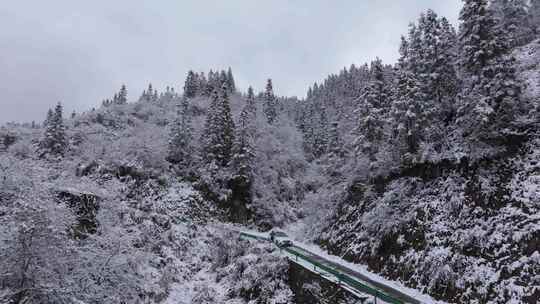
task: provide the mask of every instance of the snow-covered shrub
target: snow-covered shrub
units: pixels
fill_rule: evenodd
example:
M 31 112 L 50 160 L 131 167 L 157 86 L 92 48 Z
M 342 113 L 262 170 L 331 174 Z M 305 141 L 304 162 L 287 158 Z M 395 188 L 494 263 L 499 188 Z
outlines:
M 219 253 L 225 256 L 216 260 L 217 271 L 219 280 L 223 280 L 232 283 L 227 293 L 229 298 L 240 297 L 246 301 L 261 304 L 286 304 L 293 303 L 293 295 L 287 283 L 289 266 L 287 260 L 279 256 L 275 247 L 265 244 L 258 244 L 246 242 L 229 242 L 226 247 L 224 245 Z

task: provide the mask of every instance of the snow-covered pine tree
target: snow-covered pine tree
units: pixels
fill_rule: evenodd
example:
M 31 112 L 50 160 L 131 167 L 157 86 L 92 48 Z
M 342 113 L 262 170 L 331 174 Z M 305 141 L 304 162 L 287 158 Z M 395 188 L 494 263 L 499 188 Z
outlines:
M 229 67 L 227 73 L 227 85 L 231 93 L 235 93 L 236 91 L 236 87 L 234 78 L 231 67 Z
M 43 157 L 49 154 L 51 154 L 52 148 L 54 144 L 54 113 L 52 109 L 49 109 L 46 118 L 43 123 L 44 130 L 44 134 L 39 143 L 39 149 L 40 157 Z
M 396 89 L 397 93 L 393 105 L 392 112 L 394 127 L 394 139 L 396 142 L 395 147 L 398 151 L 403 161 L 407 162 L 411 160 L 417 151 L 423 136 L 423 128 L 421 115 L 423 111 L 423 105 L 419 96 L 420 87 L 418 80 L 412 72 L 405 70 L 400 70 L 398 76 L 397 87 Z
M 446 18 L 442 17 L 440 20 L 440 32 L 438 42 L 438 51 L 439 55 L 434 69 L 437 76 L 435 83 L 435 93 L 436 101 L 440 108 L 439 115 L 442 115 L 438 118 L 447 124 L 453 121 L 455 114 L 455 101 L 458 90 L 458 78 L 455 63 L 457 59 L 456 50 L 457 40 L 457 36 L 454 28 Z
M 204 72 L 202 72 L 199 75 L 198 80 L 198 82 L 199 80 L 197 88 L 198 87 L 197 91 L 202 95 L 205 96 L 210 96 L 208 95 L 212 92 L 207 92 L 208 81 L 206 77 Z
M 459 99 L 458 122 L 463 129 L 464 135 L 472 143 L 479 141 L 491 141 L 504 142 L 506 134 L 510 133 L 515 116 L 520 108 L 520 97 L 521 87 L 516 78 L 514 65 L 515 59 L 509 55 L 508 38 L 498 24 L 493 11 L 489 9 L 487 0 L 465 0 L 460 15 L 461 22 L 459 36 L 459 62 L 463 84 Z
M 357 126 L 355 131 L 356 137 L 354 142 L 356 153 L 364 153 L 372 162 L 376 161 L 376 155 L 378 151 L 378 147 L 383 138 L 384 134 L 383 129 L 385 125 L 385 112 L 389 104 L 388 88 L 383 74 L 382 62 L 378 58 L 371 64 L 371 69 L 372 79 L 359 100 L 358 107 L 355 112 L 358 118 Z
M 217 120 L 217 113 L 219 110 L 219 105 L 220 99 L 218 90 L 215 88 L 210 97 L 211 101 L 207 111 L 207 116 L 205 122 L 204 128 L 202 132 L 201 138 L 203 157 L 204 161 L 209 164 L 212 163 L 216 163 L 217 158 L 219 154 L 219 149 L 221 149 L 221 145 L 219 135 L 219 130 L 220 128 L 219 123 Z
M 246 103 L 246 109 L 248 113 L 252 116 L 251 120 L 255 121 L 257 114 L 257 104 L 256 102 L 253 88 L 250 86 L 248 89 Z
M 62 103 L 58 102 L 55 108 L 53 117 L 54 133 L 54 144 L 52 148 L 52 153 L 58 156 L 63 156 L 66 150 L 68 145 L 66 136 L 65 131 L 65 127 L 63 119 L 63 108 Z
M 225 70 L 221 70 L 219 74 L 218 88 L 222 89 L 222 85 L 225 84 L 227 87 L 228 83 L 228 78 L 227 74 Z M 230 89 L 228 87 L 228 89 L 230 93 Z
M 193 158 L 193 154 L 194 150 L 192 144 L 192 131 L 191 120 L 188 111 L 188 101 L 185 96 L 177 106 L 177 115 L 171 127 L 168 148 L 167 160 L 172 163 L 179 165 L 181 169 L 186 169 L 190 164 Z
M 51 109 L 48 110 L 46 119 L 44 122 L 44 126 L 45 130 L 42 138 L 39 144 L 40 157 L 46 157 L 48 156 L 59 157 L 63 156 L 66 150 L 67 146 L 67 141 L 65 133 L 65 129 L 63 121 L 63 108 L 60 102 L 55 107 L 54 111 Z
M 268 79 L 263 98 L 264 99 L 263 110 L 267 119 L 268 124 L 272 124 L 276 121 L 277 117 L 277 104 L 275 94 L 274 96 L 272 81 L 271 79 Z
M 331 126 L 328 135 L 328 145 L 327 149 L 329 158 L 332 159 L 337 159 L 343 156 L 342 142 L 341 141 L 339 133 L 339 122 L 335 121 L 331 123 Z
M 192 98 L 196 96 L 197 92 L 197 84 L 195 74 L 192 70 L 190 70 L 187 75 L 184 86 L 184 96 L 188 98 Z
M 226 166 L 230 160 L 232 155 L 232 147 L 234 142 L 235 126 L 230 106 L 229 92 L 230 90 L 225 83 L 221 89 L 221 103 L 220 101 L 221 110 L 218 116 L 221 123 L 222 131 L 223 144 L 222 161 L 223 166 Z
M 407 150 L 410 154 L 419 146 L 421 141 L 427 142 L 439 148 L 444 128 L 451 120 L 455 109 L 454 103 L 457 92 L 457 75 L 455 69 L 455 49 L 456 37 L 454 29 L 445 18 L 439 18 L 434 11 L 428 10 L 419 18 L 418 25 L 411 24 L 407 43 L 401 45 L 402 53 L 398 64 L 397 79 L 398 84 L 395 89 L 397 104 L 395 114 L 398 122 L 402 123 L 407 120 L 410 128 L 419 127 L 415 130 L 407 129 L 408 135 L 402 139 L 408 138 Z M 410 103 L 404 106 L 403 102 Z M 413 116 L 416 122 L 412 123 Z
M 328 145 L 328 121 L 327 117 L 326 108 L 322 102 L 316 102 L 314 109 L 312 127 L 313 132 L 312 145 L 311 151 L 316 158 L 320 157 L 326 153 Z
M 127 102 L 127 89 L 125 85 L 123 84 L 117 96 L 116 100 L 116 104 L 120 104 L 120 105 L 128 103 Z
M 234 123 L 231 112 L 228 94 L 228 90 L 225 83 L 219 93 L 216 89 L 211 96 L 211 103 L 209 107 L 205 124 L 201 140 L 203 144 L 203 159 L 208 163 L 214 163 L 222 167 L 226 167 L 230 160 L 232 151 L 232 147 L 234 139 Z
M 220 89 L 219 76 L 219 72 L 213 72 L 213 70 L 211 69 L 208 74 L 208 78 L 207 82 L 206 93 L 208 96 L 212 96 L 214 90 L 218 90 Z
M 148 88 L 146 92 L 146 101 L 151 101 L 151 99 L 154 93 L 154 91 L 151 83 L 149 83 Z
M 240 114 L 237 126 L 237 130 L 233 147 L 233 154 L 231 162 L 231 168 L 234 172 L 235 180 L 241 182 L 242 185 L 246 186 L 251 184 L 251 182 L 253 171 L 253 162 L 255 157 L 254 146 L 253 120 L 254 118 L 249 108 L 249 103 L 246 104 Z

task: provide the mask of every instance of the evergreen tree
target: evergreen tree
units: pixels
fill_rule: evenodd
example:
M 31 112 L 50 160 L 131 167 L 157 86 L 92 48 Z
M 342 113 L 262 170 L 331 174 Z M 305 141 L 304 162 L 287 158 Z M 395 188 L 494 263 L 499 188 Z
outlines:
M 231 163 L 231 166 L 234 171 L 235 179 L 245 185 L 250 185 L 253 173 L 254 161 L 255 156 L 254 147 L 254 139 L 253 120 L 254 118 L 249 108 L 251 106 L 247 102 L 239 116 L 237 131 L 233 148 L 233 155 Z
M 455 63 L 457 59 L 456 49 L 457 41 L 457 36 L 455 30 L 448 20 L 444 17 L 440 19 L 440 32 L 437 45 L 439 55 L 436 61 L 434 71 L 436 76 L 434 83 L 434 92 L 436 103 L 440 106 L 439 119 L 448 124 L 452 121 L 455 115 L 455 101 L 458 91 L 458 78 Z
M 234 77 L 232 71 L 232 70 L 229 66 L 227 73 L 227 85 L 229 89 L 230 92 L 232 93 L 236 92 L 236 87 Z
M 150 101 L 151 100 L 151 96 L 153 96 L 154 92 L 153 88 L 151 83 L 149 83 L 148 88 L 146 92 L 147 96 L 147 101 Z
M 313 138 L 311 139 L 312 145 L 311 151 L 316 158 L 320 157 L 326 153 L 328 144 L 328 122 L 326 114 L 326 109 L 323 103 L 319 101 L 315 108 L 315 118 L 312 124 L 312 134 Z
M 222 128 L 223 136 L 222 134 L 223 142 L 223 164 L 226 165 L 230 160 L 232 151 L 232 147 L 234 140 L 235 126 L 230 106 L 229 91 L 231 90 L 225 85 L 222 86 L 221 93 L 221 110 L 219 114 L 220 122 L 222 122 Z
M 263 110 L 266 116 L 267 120 L 269 124 L 273 124 L 277 118 L 277 105 L 276 98 L 273 91 L 272 80 L 268 79 L 266 87 L 263 98 L 264 100 L 264 106 Z
M 252 89 L 251 85 L 248 89 L 246 104 L 246 109 L 251 116 L 253 117 L 252 120 L 254 121 L 257 115 L 257 104 L 255 99 L 253 87 Z
M 520 86 L 516 79 L 514 64 L 515 59 L 509 55 L 508 39 L 495 19 L 493 11 L 489 9 L 487 0 L 466 0 L 460 15 L 461 22 L 459 37 L 459 62 L 464 81 L 460 95 L 458 114 L 458 123 L 464 128 L 464 133 L 471 141 L 504 140 L 504 136 L 510 131 L 514 118 L 520 107 Z
M 208 80 L 207 80 L 205 75 L 203 71 L 199 74 L 198 81 L 197 90 L 201 95 L 205 96 L 209 96 L 209 93 L 211 93 L 211 92 L 207 92 Z
M 63 121 L 63 108 L 61 104 L 62 103 L 58 103 L 54 110 L 50 109 L 47 114 L 47 117 L 44 123 L 45 130 L 44 135 L 39 145 L 40 151 L 40 156 L 43 157 L 50 156 L 59 157 L 63 156 L 67 148 L 67 141 L 65 133 L 65 129 Z
M 383 138 L 383 132 L 385 117 L 385 112 L 389 103 L 388 88 L 383 75 L 382 62 L 378 59 L 372 62 L 371 70 L 372 79 L 368 87 L 366 87 L 363 94 L 360 99 L 356 113 L 358 116 L 358 123 L 355 132 L 357 136 L 355 140 L 356 153 L 362 152 L 368 156 L 371 161 L 376 161 L 376 155 L 378 151 L 378 147 Z
M 125 85 L 122 85 L 120 90 L 117 96 L 116 100 L 116 104 L 118 104 L 122 105 L 127 103 L 127 89 Z
M 53 147 L 52 152 L 57 155 L 62 156 L 66 150 L 67 146 L 67 140 L 65 132 L 65 128 L 63 120 L 63 105 L 59 102 L 56 106 L 54 112 L 53 121 L 54 129 L 54 143 Z
M 328 134 L 328 149 L 327 147 L 328 154 L 330 159 L 335 159 L 343 156 L 342 144 L 339 133 L 338 122 L 332 122 L 331 127 Z
M 220 93 L 216 90 L 213 93 L 211 98 L 212 100 L 208 112 L 202 139 L 204 156 L 205 160 L 209 163 L 215 162 L 219 166 L 225 167 L 231 159 L 232 147 L 234 139 L 234 123 L 231 112 L 228 94 L 228 89 L 224 83 Z
M 410 159 L 417 151 L 423 135 L 423 126 L 421 116 L 424 110 L 419 94 L 420 88 L 418 80 L 412 72 L 405 70 L 400 70 L 398 75 L 397 92 L 396 98 L 394 101 L 392 110 L 394 127 L 394 139 L 396 142 L 395 148 L 399 151 L 400 155 L 406 159 Z
M 228 81 L 227 72 L 226 74 L 225 70 L 221 70 L 219 74 L 218 81 L 218 86 L 216 87 L 222 88 L 223 85 L 227 86 L 228 85 Z M 229 87 L 228 90 L 230 90 Z
M 43 123 L 43 127 L 46 128 L 53 122 L 54 113 L 52 109 L 49 109 L 47 113 L 46 118 Z
M 184 89 L 184 96 L 188 98 L 192 98 L 196 96 L 197 92 L 197 82 L 195 74 L 192 70 L 190 70 L 187 75 L 185 82 Z
M 393 137 L 395 144 L 404 160 L 411 160 L 423 141 L 430 143 L 435 147 L 439 149 L 445 126 L 453 120 L 455 109 L 454 101 L 457 93 L 458 79 L 454 64 L 456 56 L 455 51 L 456 33 L 446 18 L 439 18 L 431 9 L 419 17 L 418 25 L 412 23 L 409 29 L 408 38 L 402 37 L 400 48 L 400 56 L 395 74 L 396 80 L 391 113 L 393 121 Z
M 177 164 L 184 169 L 188 167 L 192 160 L 194 150 L 192 144 L 192 130 L 190 117 L 188 111 L 188 102 L 185 96 L 177 106 L 177 115 L 172 125 L 170 132 L 170 137 L 168 147 L 168 153 L 167 160 L 172 163 Z

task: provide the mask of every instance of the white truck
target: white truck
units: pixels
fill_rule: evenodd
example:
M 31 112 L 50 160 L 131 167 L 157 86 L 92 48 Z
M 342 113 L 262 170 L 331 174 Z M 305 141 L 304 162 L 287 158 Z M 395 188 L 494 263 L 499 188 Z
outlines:
M 285 247 L 289 247 L 293 245 L 293 241 L 289 238 L 287 234 L 280 230 L 275 229 L 277 230 L 272 230 L 270 233 L 270 237 L 271 241 L 281 248 Z

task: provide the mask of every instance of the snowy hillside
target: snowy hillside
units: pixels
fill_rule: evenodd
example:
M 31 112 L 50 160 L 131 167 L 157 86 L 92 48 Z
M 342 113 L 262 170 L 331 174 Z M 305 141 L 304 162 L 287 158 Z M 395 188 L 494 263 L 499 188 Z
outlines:
M 42 123 L 11 123 L 0 127 L 0 303 L 227 303 L 232 304 L 353 303 L 337 272 L 332 281 L 311 267 L 317 264 L 288 263 L 286 251 L 275 245 L 314 249 L 311 257 L 370 277 L 369 285 L 406 290 L 411 297 L 444 303 L 539 303 L 540 292 L 540 1 L 464 0 L 458 30 L 447 19 L 428 9 L 403 32 L 397 63 L 384 63 L 378 57 L 363 65 L 352 65 L 307 88 L 306 98 L 280 97 L 270 78 L 261 92 L 238 90 L 232 69 L 204 72 L 189 71 L 180 90 L 168 87 L 162 92 L 150 85 L 141 92 L 125 86 L 94 109 L 67 115 L 61 102 L 49 110 Z M 249 230 L 265 235 L 276 228 L 289 243 L 250 242 L 241 238 L 239 232 Z M 334 298 L 340 289 L 345 296 Z

